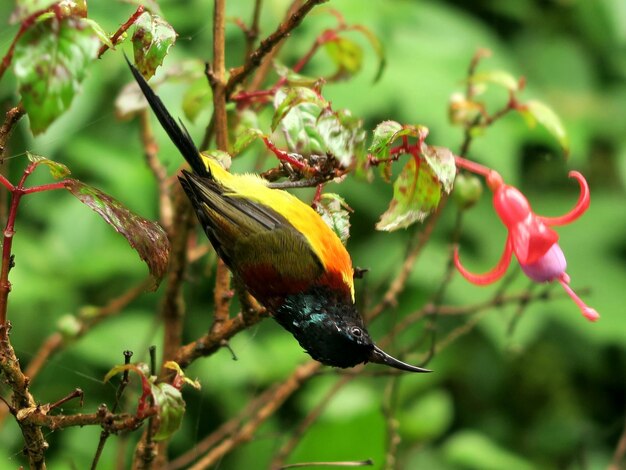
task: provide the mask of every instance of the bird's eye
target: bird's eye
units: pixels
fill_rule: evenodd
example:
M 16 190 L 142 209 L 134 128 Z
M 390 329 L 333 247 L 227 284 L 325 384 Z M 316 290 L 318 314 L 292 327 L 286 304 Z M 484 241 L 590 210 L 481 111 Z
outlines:
M 351 330 L 351 334 L 356 337 L 361 337 L 363 334 L 362 330 L 358 327 L 353 327 Z

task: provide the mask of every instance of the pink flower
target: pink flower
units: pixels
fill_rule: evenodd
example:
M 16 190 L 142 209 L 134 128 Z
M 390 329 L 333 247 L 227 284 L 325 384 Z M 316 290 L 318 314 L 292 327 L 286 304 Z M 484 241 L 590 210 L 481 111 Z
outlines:
M 579 172 L 573 171 L 568 174 L 577 180 L 580 186 L 580 195 L 574 209 L 560 217 L 541 217 L 533 212 L 527 199 L 517 188 L 504 184 L 499 174 L 492 170 L 487 177 L 487 184 L 493 192 L 493 202 L 496 212 L 508 230 L 508 234 L 503 254 L 497 265 L 489 272 L 482 274 L 474 274 L 463 267 L 459 259 L 457 247 L 454 253 L 454 262 L 460 273 L 469 281 L 478 285 L 486 285 L 494 282 L 502 277 L 508 268 L 513 253 L 518 260 L 523 271 L 528 277 L 537 282 L 549 282 L 557 280 L 579 307 L 583 315 L 591 321 L 596 321 L 599 317 L 597 311 L 587 306 L 574 292 L 569 285 L 570 279 L 565 270 L 567 265 L 564 255 L 557 242 L 559 236 L 550 226 L 564 225 L 573 222 L 585 212 L 589 205 L 590 199 L 589 189 L 585 179 Z

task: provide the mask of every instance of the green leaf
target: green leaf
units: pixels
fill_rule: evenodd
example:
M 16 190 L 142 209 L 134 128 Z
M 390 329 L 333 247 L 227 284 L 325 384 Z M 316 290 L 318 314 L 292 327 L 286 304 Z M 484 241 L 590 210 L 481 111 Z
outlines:
M 28 158 L 31 162 L 39 164 L 43 164 L 49 167 L 50 172 L 53 178 L 57 179 L 61 179 L 66 177 L 71 174 L 71 172 L 68 167 L 61 163 L 53 161 L 41 156 L 31 153 L 27 151 L 26 154 Z
M 378 68 L 376 74 L 374 78 L 374 83 L 378 81 L 382 75 L 386 64 L 386 61 L 384 48 L 378 37 L 369 29 L 362 25 L 354 25 L 349 28 L 360 32 L 364 35 L 371 45 L 379 61 L 378 64 Z
M 337 38 L 325 44 L 325 49 L 337 67 L 337 70 L 331 78 L 336 80 L 348 78 L 356 73 L 361 69 L 363 60 L 363 52 L 361 47 L 353 41 L 342 37 Z
M 265 137 L 265 136 L 261 130 L 254 128 L 247 128 L 241 133 L 237 137 L 232 149 L 233 156 L 237 155 L 240 153 L 253 142 L 257 139 Z
M 499 70 L 492 70 L 490 71 L 479 72 L 469 77 L 469 81 L 474 84 L 479 84 L 492 83 L 503 87 L 511 91 L 519 91 L 519 81 L 511 74 L 505 71 Z
M 343 168 L 347 168 L 351 166 L 354 160 L 359 158 L 359 156 L 365 154 L 365 145 L 366 133 L 362 128 L 362 120 L 355 117 L 347 110 L 342 110 L 335 112 L 325 108 L 317 119 L 316 128 L 321 140 L 320 142 L 325 154 L 332 156 L 338 160 Z
M 159 16 L 146 12 L 137 19 L 135 26 L 135 30 L 132 37 L 135 64 L 146 80 L 153 76 L 156 70 L 162 63 L 170 48 L 175 42 L 177 35 L 173 27 Z
M 530 470 L 537 467 L 530 462 L 501 447 L 485 435 L 476 431 L 467 430 L 458 432 L 448 439 L 444 447 L 444 453 L 448 462 L 452 465 L 467 469 L 484 470 L 498 470 L 502 469 L 513 470 Z
M 539 122 L 558 142 L 567 158 L 569 154 L 569 140 L 561 120 L 557 114 L 548 106 L 542 102 L 536 100 L 532 100 L 516 108 L 527 120 L 532 127 L 535 122 Z
M 292 70 L 286 66 L 282 64 L 276 60 L 274 60 L 273 65 L 276 72 L 280 77 L 286 79 L 286 84 L 290 87 L 300 86 L 310 88 L 315 86 L 320 83 L 320 79 L 306 76 L 297 73 Z
M 402 410 L 399 417 L 400 427 L 400 432 L 403 437 L 413 442 L 419 440 L 436 439 L 446 432 L 452 422 L 454 415 L 454 406 L 453 401 L 449 393 L 441 389 L 436 389 L 415 400 L 409 408 Z
M 429 132 L 428 128 L 417 125 L 403 125 L 394 121 L 385 121 L 377 125 L 374 130 L 372 143 L 368 151 L 377 158 L 382 159 L 389 158 L 391 146 L 396 139 L 403 136 L 408 136 L 424 140 L 427 136 Z
M 393 198 L 387 210 L 376 225 L 377 230 L 393 231 L 401 228 L 405 228 L 416 222 L 422 222 L 437 206 L 441 197 L 441 189 L 438 179 L 430 166 L 420 159 L 410 158 L 394 183 L 394 191 Z
M 155 290 L 167 270 L 170 247 L 168 237 L 162 228 L 156 223 L 143 218 L 126 209 L 121 203 L 110 196 L 77 180 L 69 180 L 65 187 L 78 199 L 97 213 L 119 233 L 125 237 L 129 243 L 138 253 L 140 257 L 148 266 L 151 275 L 155 282 Z
M 178 389 L 167 383 L 160 383 L 152 387 L 152 393 L 155 405 L 159 407 L 159 423 L 158 428 L 153 437 L 156 442 L 170 438 L 180 427 L 184 414 L 186 406 L 181 393 Z
M 286 93 L 283 89 L 276 93 L 274 102 L 275 106 L 275 111 L 271 125 L 271 130 L 275 131 L 279 123 L 283 123 L 284 130 L 289 131 L 289 128 L 298 126 L 303 127 L 306 122 L 315 121 L 323 108 L 327 106 L 327 102 L 311 89 L 304 87 L 294 87 L 286 89 Z M 288 114 L 290 118 L 287 123 L 283 122 L 287 116 Z
M 96 35 L 100 40 L 104 44 L 113 50 L 114 46 L 109 36 L 99 24 L 95 21 L 93 19 L 85 18 L 85 22 L 91 27 Z
M 196 119 L 200 112 L 212 108 L 212 91 L 210 86 L 206 77 L 200 77 L 191 84 L 183 96 L 182 107 L 184 114 L 191 122 L 195 122 Z
M 46 130 L 50 124 L 68 109 L 85 76 L 87 65 L 96 58 L 100 42 L 92 27 L 84 19 L 71 17 L 59 21 L 55 18 L 51 18 L 28 29 L 16 46 L 14 58 L 14 69 L 25 109 L 28 113 L 32 132 L 38 134 Z
M 456 173 L 456 167 L 453 153 L 448 148 L 424 145 L 422 149 L 422 156 L 438 180 L 444 191 L 449 194 L 452 189 Z
M 314 154 L 321 155 L 324 150 L 322 139 L 317 129 L 317 120 L 327 103 L 313 91 L 303 87 L 296 87 L 286 90 L 280 90 L 275 94 L 274 105 L 276 109 L 272 122 L 272 131 L 280 123 L 283 132 L 289 149 L 302 155 L 309 155 Z
M 373 133 L 373 138 L 371 146 L 369 148 L 369 152 L 377 158 L 388 158 L 391 144 L 395 138 L 396 133 L 402 130 L 402 125 L 398 122 L 387 120 L 389 121 L 384 121 L 377 125 Z
M 334 193 L 323 193 L 320 202 L 315 204 L 315 209 L 321 216 L 324 221 L 336 234 L 345 246 L 350 235 L 349 228 L 350 230 L 349 214 L 352 210 L 341 196 Z

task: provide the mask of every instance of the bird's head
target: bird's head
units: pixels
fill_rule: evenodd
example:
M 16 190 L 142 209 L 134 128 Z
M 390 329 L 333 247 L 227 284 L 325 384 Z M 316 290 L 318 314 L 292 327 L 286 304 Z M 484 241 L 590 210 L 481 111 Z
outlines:
M 428 370 L 407 364 L 394 358 L 375 345 L 364 325 L 362 318 L 351 301 L 340 296 L 330 289 L 323 287 L 314 287 L 306 292 L 288 296 L 274 312 L 275 319 L 286 329 L 291 332 L 305 350 L 316 360 L 327 365 L 343 368 L 352 367 L 361 363 L 372 362 L 383 364 L 402 370 L 416 372 L 431 372 Z

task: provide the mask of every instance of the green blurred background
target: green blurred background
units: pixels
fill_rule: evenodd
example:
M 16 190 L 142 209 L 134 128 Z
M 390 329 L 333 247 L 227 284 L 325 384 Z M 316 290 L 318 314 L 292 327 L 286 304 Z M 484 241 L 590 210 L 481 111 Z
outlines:
M 626 3 L 622 0 L 411 1 L 387 0 L 338 0 L 330 3 L 351 23 L 361 23 L 376 33 L 385 46 L 387 66 L 379 82 L 373 85 L 377 59 L 359 36 L 366 53 L 363 71 L 349 82 L 326 85 L 324 91 L 335 109 L 346 108 L 364 119 L 368 130 L 384 119 L 426 125 L 431 131 L 428 142 L 458 151 L 463 134 L 447 120 L 447 103 L 452 92 L 461 91 L 468 63 L 478 47 L 490 48 L 494 55 L 481 66 L 485 69 L 505 69 L 528 80 L 523 97 L 544 100 L 562 117 L 572 142 L 572 156 L 565 162 L 555 141 L 542 128 L 528 129 L 521 117 L 508 116 L 475 141 L 470 157 L 490 165 L 523 189 L 539 214 L 558 215 L 570 209 L 577 197 L 577 187 L 565 178 L 569 168 L 586 174 L 592 189 L 592 207 L 576 224 L 558 229 L 574 287 L 592 289 L 584 298 L 603 315 L 595 325 L 586 322 L 570 299 L 535 303 L 526 310 L 513 334 L 506 333 L 515 309 L 504 308 L 484 314 L 477 327 L 437 355 L 429 364 L 434 374 L 401 377 L 395 399 L 401 442 L 397 457 L 397 469 L 606 469 L 624 425 L 626 390 L 626 324 L 623 319 L 626 281 L 626 118 Z M 102 305 L 144 277 L 147 269 L 119 235 L 68 194 L 57 192 L 28 196 L 20 209 L 14 246 L 16 261 L 9 310 L 13 344 L 24 366 L 63 317 L 89 305 Z M 137 122 L 116 120 L 113 100 L 130 77 L 120 51 L 110 52 L 94 65 L 71 109 L 43 135 L 33 139 L 23 118 L 11 140 L 9 171 L 15 181 L 26 164 L 24 149 L 67 164 L 78 178 L 109 193 L 143 216 L 157 218 L 156 187 L 143 159 Z M 239 360 L 233 363 L 227 350 L 193 364 L 188 374 L 201 380 L 203 389 L 186 393 L 188 414 L 171 447 L 172 456 L 187 450 L 203 435 L 238 411 L 254 396 L 307 359 L 293 338 L 271 321 L 264 321 L 231 341 Z M 147 294 L 53 358 L 32 385 L 39 402 L 54 401 L 80 386 L 85 392 L 85 412 L 113 399 L 115 386 L 101 381 L 110 366 L 122 362 L 123 349 L 135 350 L 135 359 L 145 360 L 148 345 L 161 343 L 162 332 L 157 315 L 161 291 Z M 381 409 L 388 378 L 364 374 L 342 389 L 294 452 L 290 462 L 374 459 L 376 469 L 384 463 L 385 425 Z M 372 270 L 356 288 L 374 301 L 402 262 L 406 244 L 417 228 L 392 234 L 376 232 L 373 226 L 391 198 L 391 187 L 378 180 L 372 185 L 351 179 L 335 188 L 355 210 L 348 247 L 356 265 Z M 255 439 L 221 461 L 220 469 L 265 468 L 280 444 L 338 378 L 328 372 L 310 382 L 261 428 Z M 446 264 L 455 209 L 449 205 L 396 308 L 372 325 L 373 337 L 381 337 L 395 320 L 419 308 L 439 286 Z M 208 0 L 159 1 L 164 15 L 180 35 L 163 69 L 188 59 L 210 59 L 212 4 Z M 497 261 L 506 235 L 492 211 L 488 196 L 466 215 L 461 249 L 466 265 L 479 272 Z M 211 256 L 193 265 L 186 288 L 186 342 L 210 325 L 213 269 Z M 95 451 L 100 429 L 84 428 L 49 433 L 49 468 L 87 468 Z M 293 65 L 323 29 L 334 24 L 332 16 L 317 11 L 292 36 L 279 57 L 283 63 Z M 0 430 L 0 468 L 16 468 L 21 462 L 21 434 L 10 418 Z M 92 0 L 89 16 L 113 32 L 135 9 L 127 4 Z M 478 288 L 456 276 L 444 300 L 446 304 L 464 305 L 490 298 L 495 288 Z M 266 0 L 260 23 L 265 35 L 274 29 L 290 1 Z M 227 65 L 239 65 L 245 47 L 241 32 L 231 23 L 227 30 Z M 5 53 L 18 28 L 7 21 L 13 5 L 0 3 L 0 55 Z M 160 94 L 176 116 L 183 114 L 178 104 L 189 83 L 175 82 L 160 87 Z M 130 454 L 137 436 L 124 440 L 110 439 L 99 468 L 114 468 L 119 444 Z M 17 102 L 15 80 L 9 71 L 0 84 L 2 111 Z M 160 133 L 161 158 L 172 174 L 181 161 L 172 147 Z M 228 15 L 250 21 L 252 0 L 228 1 Z M 318 76 L 332 72 L 332 65 L 321 52 L 304 73 Z M 455 317 L 439 321 L 440 337 L 469 320 Z M 188 128 L 199 142 L 210 112 L 206 111 Z M 247 152 L 235 168 L 250 168 L 254 163 L 254 152 Z M 526 290 L 529 281 L 518 275 L 512 290 Z M 404 335 L 418 337 L 424 325 L 417 325 Z M 65 412 L 80 412 L 77 403 L 67 403 Z M 32 179 L 46 182 L 45 171 Z M 405 358 L 418 360 L 420 350 Z

